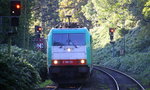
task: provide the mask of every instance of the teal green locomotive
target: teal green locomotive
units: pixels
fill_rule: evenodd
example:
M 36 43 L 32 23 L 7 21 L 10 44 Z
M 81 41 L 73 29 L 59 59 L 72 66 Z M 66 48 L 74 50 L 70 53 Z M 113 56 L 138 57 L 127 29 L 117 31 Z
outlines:
M 50 79 L 57 83 L 63 84 L 68 83 L 81 83 L 85 81 L 89 76 L 92 69 L 91 50 L 91 36 L 87 28 L 55 28 L 51 29 L 48 35 L 48 41 L 47 45 L 48 59 L 47 63 L 48 65 L 48 71 Z

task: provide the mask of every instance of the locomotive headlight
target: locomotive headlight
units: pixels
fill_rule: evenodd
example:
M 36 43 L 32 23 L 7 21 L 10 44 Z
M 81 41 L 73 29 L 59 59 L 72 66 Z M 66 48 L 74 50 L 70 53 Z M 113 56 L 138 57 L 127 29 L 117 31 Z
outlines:
M 58 61 L 56 60 L 53 61 L 54 64 L 58 64 Z
M 67 48 L 67 51 L 70 52 L 71 52 L 72 49 L 71 48 Z
M 81 62 L 81 64 L 85 64 L 86 61 L 83 59 L 79 62 Z

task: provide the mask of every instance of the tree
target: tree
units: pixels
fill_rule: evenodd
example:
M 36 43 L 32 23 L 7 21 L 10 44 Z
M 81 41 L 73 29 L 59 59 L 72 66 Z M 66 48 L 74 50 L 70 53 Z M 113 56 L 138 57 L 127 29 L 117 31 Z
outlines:
M 149 20 L 150 22 L 150 1 L 147 1 L 144 6 L 142 13 L 144 15 L 144 19 Z

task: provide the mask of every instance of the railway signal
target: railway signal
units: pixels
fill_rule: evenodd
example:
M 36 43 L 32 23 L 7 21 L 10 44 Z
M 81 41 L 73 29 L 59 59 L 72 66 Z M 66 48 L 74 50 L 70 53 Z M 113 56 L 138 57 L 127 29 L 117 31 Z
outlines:
M 110 42 L 112 45 L 112 56 L 114 57 L 115 56 L 114 51 L 114 46 L 115 42 L 113 41 L 114 37 L 115 28 L 109 28 L 109 33 L 111 42 L 110 40 Z
M 11 20 L 11 26 L 18 26 L 19 24 L 19 17 L 17 16 L 20 16 L 21 12 L 21 2 L 19 1 L 11 1 L 10 4 L 10 14 L 11 16 L 15 16 L 16 17 L 12 17 Z
M 41 26 L 35 26 L 35 33 L 38 34 L 42 33 L 42 29 L 43 30 Z
M 109 28 L 109 30 L 110 40 L 112 41 L 114 37 L 115 28 Z
M 10 11 L 11 15 L 12 16 L 20 16 L 21 12 L 21 2 L 19 1 L 11 1 L 10 3 L 10 7 L 11 13 Z
M 40 38 L 42 34 L 43 28 L 40 26 L 35 26 L 35 36 L 36 34 L 37 38 Z

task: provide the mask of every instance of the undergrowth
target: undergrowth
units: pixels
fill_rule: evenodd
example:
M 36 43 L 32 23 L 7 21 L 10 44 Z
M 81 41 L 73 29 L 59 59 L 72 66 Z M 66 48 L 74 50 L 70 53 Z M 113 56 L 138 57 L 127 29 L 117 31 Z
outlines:
M 7 53 L 8 53 L 7 49 L 7 45 L 0 45 L 0 89 L 7 90 L 26 90 L 32 89 L 36 87 L 38 87 L 39 82 L 43 81 L 47 79 L 47 72 L 46 55 L 44 53 L 40 52 L 32 51 L 24 49 L 19 48 L 15 46 L 12 46 L 11 49 L 11 56 L 8 55 Z
M 93 58 L 94 64 L 104 65 L 105 66 L 117 69 L 132 75 L 133 76 L 137 79 L 141 81 L 144 85 L 149 86 L 150 86 L 150 49 L 150 40 L 149 35 L 150 37 L 150 32 L 149 27 L 150 29 L 150 24 L 146 23 L 148 24 L 144 24 L 146 25 L 138 24 L 141 26 L 138 26 L 128 31 L 125 36 L 125 51 L 126 49 L 125 55 L 121 55 L 120 52 L 120 50 L 124 48 L 124 37 L 114 36 L 116 41 L 115 40 L 114 49 L 113 51 L 112 46 L 107 40 L 108 43 L 104 45 L 106 46 L 104 48 L 103 45 L 100 44 L 102 43 L 97 41 L 102 41 L 106 42 L 105 40 L 106 38 L 95 36 L 93 37 L 95 38 L 99 37 L 98 38 L 102 40 L 100 40 L 94 41 L 94 45 L 93 46 L 95 47 L 93 51 Z M 112 52 L 114 52 L 114 57 L 112 56 Z M 120 34 L 116 34 L 114 35 L 118 35 Z M 116 31 L 115 33 L 117 33 Z

